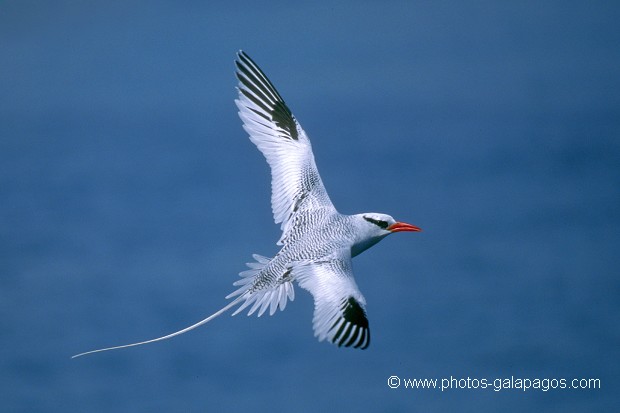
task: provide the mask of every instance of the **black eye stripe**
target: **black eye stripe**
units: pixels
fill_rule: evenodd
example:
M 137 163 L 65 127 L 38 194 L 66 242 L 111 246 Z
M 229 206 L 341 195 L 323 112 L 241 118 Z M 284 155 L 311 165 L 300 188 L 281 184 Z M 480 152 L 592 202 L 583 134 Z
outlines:
M 386 221 L 378 220 L 364 216 L 364 219 L 378 226 L 383 229 L 387 229 L 387 228 L 389 225 Z

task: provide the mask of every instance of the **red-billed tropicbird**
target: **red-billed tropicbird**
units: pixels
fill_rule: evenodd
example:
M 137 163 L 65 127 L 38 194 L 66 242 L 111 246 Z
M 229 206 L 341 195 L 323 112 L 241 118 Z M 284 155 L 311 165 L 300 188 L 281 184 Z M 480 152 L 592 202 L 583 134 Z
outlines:
M 314 333 L 320 341 L 327 340 L 338 345 L 366 349 L 370 341 L 369 325 L 365 309 L 366 303 L 353 278 L 352 269 L 352 258 L 369 248 L 391 233 L 406 231 L 421 231 L 417 226 L 394 220 L 391 216 L 378 213 L 365 213 L 353 215 L 344 215 L 337 212 L 325 189 L 316 166 L 309 138 L 268 78 L 246 53 L 240 50 L 236 61 L 239 98 L 236 102 L 243 125 L 251 140 L 263 154 L 271 168 L 272 182 L 272 209 L 275 222 L 281 223 L 282 235 L 277 244 L 283 247 L 272 259 L 254 254 L 255 262 L 246 264 L 251 268 L 240 273 L 241 278 L 233 284 L 239 288 L 225 298 L 234 298 L 228 305 L 201 321 L 180 331 L 151 340 L 85 352 L 74 356 L 146 344 L 171 338 L 203 325 L 236 305 L 240 305 L 232 315 L 249 308 L 248 315 L 257 312 L 259 317 L 268 309 L 271 316 L 277 309 L 284 310 L 288 300 L 294 300 L 294 281 L 313 295 L 315 306 L 313 320 Z

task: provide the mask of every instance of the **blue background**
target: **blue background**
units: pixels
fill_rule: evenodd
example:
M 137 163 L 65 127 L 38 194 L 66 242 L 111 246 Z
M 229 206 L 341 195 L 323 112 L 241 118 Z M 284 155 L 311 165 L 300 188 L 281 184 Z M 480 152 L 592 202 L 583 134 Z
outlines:
M 457 2 L 266 2 L 47 2 L 9 1 L 0 3 L 0 386 L 2 410 L 14 412 L 279 411 L 614 411 L 620 402 L 620 52 L 619 7 L 613 2 Z M 233 101 L 236 96 L 233 59 L 237 49 L 245 49 L 272 79 L 313 141 L 317 163 L 332 199 L 341 213 L 380 211 L 424 228 L 424 233 L 394 235 L 353 261 L 357 283 L 367 299 L 373 340 L 368 351 L 340 349 L 312 338 L 312 298 L 298 287 L 295 301 L 272 317 L 224 316 L 198 330 L 163 343 L 72 360 L 68 357 L 80 351 L 152 338 L 186 326 L 219 309 L 252 252 L 273 256 L 280 229 L 272 223 L 268 166 L 242 130 Z M 600 390 L 406 390 L 387 387 L 389 375 L 416 378 L 600 378 Z

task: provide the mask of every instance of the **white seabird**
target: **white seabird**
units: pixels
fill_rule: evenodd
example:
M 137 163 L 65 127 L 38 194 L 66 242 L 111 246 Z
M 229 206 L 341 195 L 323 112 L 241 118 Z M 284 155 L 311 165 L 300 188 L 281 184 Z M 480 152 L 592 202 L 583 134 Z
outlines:
M 239 97 L 236 102 L 243 125 L 251 140 L 263 154 L 271 168 L 272 192 L 271 204 L 275 222 L 281 224 L 282 235 L 277 244 L 282 248 L 272 259 L 254 254 L 255 262 L 246 264 L 251 268 L 240 273 L 241 278 L 233 284 L 239 288 L 225 298 L 234 298 L 228 305 L 201 321 L 181 330 L 162 337 L 140 342 L 94 350 L 78 354 L 73 358 L 93 353 L 141 345 L 169 339 L 201 326 L 237 305 L 234 315 L 249 307 L 248 315 L 257 312 L 259 317 L 268 309 L 271 316 L 277 309 L 284 310 L 288 300 L 294 300 L 294 280 L 302 288 L 308 290 L 314 297 L 313 327 L 315 336 L 321 341 L 327 340 L 338 345 L 366 349 L 370 342 L 369 324 L 366 313 L 366 301 L 355 283 L 352 272 L 352 258 L 369 248 L 391 233 L 406 231 L 421 231 L 417 226 L 394 220 L 391 216 L 378 213 L 365 213 L 353 215 L 340 214 L 333 205 L 325 189 L 316 166 L 309 138 L 269 79 L 246 53 L 239 51 L 236 61 Z

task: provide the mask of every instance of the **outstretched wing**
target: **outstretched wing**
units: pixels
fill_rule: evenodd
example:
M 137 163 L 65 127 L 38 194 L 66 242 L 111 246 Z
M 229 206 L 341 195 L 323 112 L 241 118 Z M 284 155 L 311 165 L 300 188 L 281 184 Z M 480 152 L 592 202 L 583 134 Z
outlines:
M 358 288 L 353 278 L 352 272 L 350 251 L 343 249 L 319 261 L 303 263 L 293 268 L 294 274 L 301 287 L 307 290 L 313 295 L 315 306 L 313 321 L 313 328 L 316 335 L 321 342 L 326 339 L 337 345 L 364 349 L 368 347 L 370 340 L 369 325 L 365 309 L 365 300 Z
M 271 82 L 255 63 L 243 51 L 239 51 L 236 63 L 237 71 L 239 98 L 236 102 L 243 125 L 251 140 L 263 154 L 271 168 L 272 182 L 272 210 L 276 224 L 281 223 L 282 235 L 278 244 L 284 244 L 296 215 L 324 208 L 335 211 L 323 184 L 316 166 L 309 139 Z

